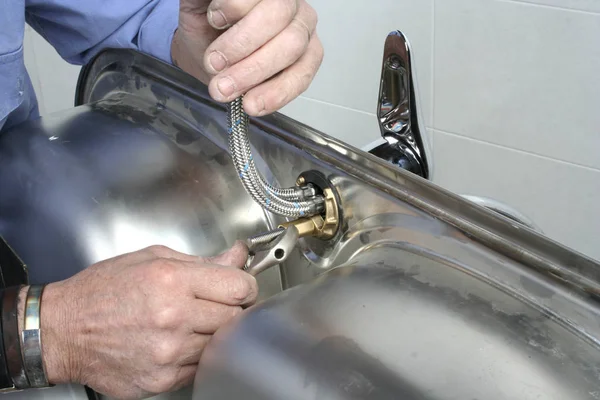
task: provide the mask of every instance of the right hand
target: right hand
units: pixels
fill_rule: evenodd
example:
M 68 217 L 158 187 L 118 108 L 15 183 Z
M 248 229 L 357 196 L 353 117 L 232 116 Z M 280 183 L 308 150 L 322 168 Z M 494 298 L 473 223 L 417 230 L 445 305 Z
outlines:
M 154 247 L 101 262 L 65 281 L 48 285 L 43 294 L 41 316 L 44 356 L 49 382 L 56 384 L 72 382 L 87 385 L 100 393 L 121 399 L 140 398 L 176 390 L 192 382 L 204 347 L 217 329 L 242 311 L 242 307 L 255 302 L 258 290 L 255 278 L 239 269 L 247 259 L 247 248 L 239 243 L 222 255 L 212 258 L 201 258 L 182 254 L 163 247 Z

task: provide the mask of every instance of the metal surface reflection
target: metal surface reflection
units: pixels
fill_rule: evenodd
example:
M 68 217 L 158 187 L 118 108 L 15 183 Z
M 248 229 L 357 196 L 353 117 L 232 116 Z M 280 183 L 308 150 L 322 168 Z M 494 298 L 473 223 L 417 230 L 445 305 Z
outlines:
M 487 208 L 521 224 L 540 233 L 543 233 L 540 227 L 535 224 L 532 220 L 512 207 L 509 206 L 496 200 L 480 196 L 467 195 L 463 195 L 464 198 L 481 206 Z
M 600 390 L 600 265 L 504 216 L 447 191 L 418 176 L 280 114 L 252 120 L 250 132 L 254 162 L 269 183 L 288 188 L 305 171 L 318 171 L 333 184 L 344 219 L 331 239 L 301 238 L 282 264 L 259 275 L 262 303 L 246 312 L 240 320 L 222 332 L 198 376 L 196 386 L 160 399 L 308 399 L 388 398 L 437 399 L 593 399 Z M 225 107 L 211 100 L 207 90 L 184 72 L 139 53 L 122 50 L 104 52 L 82 71 L 75 109 L 16 128 L 0 137 L 0 233 L 28 266 L 33 283 L 67 278 L 96 261 L 157 243 L 197 255 L 214 255 L 238 240 L 271 230 L 287 221 L 263 211 L 244 191 L 228 153 Z M 35 399 L 38 393 L 26 393 L 27 399 Z
M 464 273 L 462 265 L 397 244 L 390 243 L 367 248 L 346 265 L 329 272 L 312 283 L 298 286 L 254 308 L 235 325 L 220 333 L 207 351 L 207 361 L 196 376 L 194 400 L 227 399 L 277 400 L 334 399 L 399 399 L 422 400 L 467 399 L 577 400 L 598 398 L 600 354 L 594 345 L 571 331 L 564 321 L 551 318 L 533 302 L 523 301 L 500 287 L 493 287 L 480 277 Z
M 209 140 L 198 134 L 193 147 L 164 135 L 148 125 L 122 120 L 109 112 L 110 104 L 102 103 L 89 108 L 76 109 L 58 118 L 49 118 L 21 127 L 28 132 L 24 136 L 21 130 L 9 132 L 1 138 L 0 158 L 4 164 L 0 174 L 3 189 L 0 195 L 2 203 L 13 208 L 2 207 L 3 232 L 19 253 L 23 253 L 33 282 L 62 280 L 97 261 L 159 243 L 190 254 L 209 255 L 220 252 L 235 241 L 254 233 L 258 227 L 269 228 L 263 211 L 245 196 L 226 155 Z M 112 105 L 119 106 L 119 100 L 112 99 Z

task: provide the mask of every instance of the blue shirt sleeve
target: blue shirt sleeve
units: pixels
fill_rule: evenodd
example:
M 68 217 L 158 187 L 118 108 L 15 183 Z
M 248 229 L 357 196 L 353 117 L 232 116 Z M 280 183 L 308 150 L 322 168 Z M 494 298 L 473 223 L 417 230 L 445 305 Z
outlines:
M 111 47 L 136 49 L 172 64 L 171 44 L 174 33 L 178 26 L 179 0 L 26 0 L 26 19 L 29 25 L 48 41 L 65 60 L 73 64 L 85 64 L 102 49 Z

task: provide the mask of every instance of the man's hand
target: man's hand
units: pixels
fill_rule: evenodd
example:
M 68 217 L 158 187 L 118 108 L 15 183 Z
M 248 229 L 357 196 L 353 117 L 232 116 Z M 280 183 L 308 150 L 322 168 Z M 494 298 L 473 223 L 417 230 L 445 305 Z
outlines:
M 181 68 L 208 85 L 211 96 L 218 102 L 228 102 L 245 93 L 244 108 L 249 115 L 260 116 L 277 111 L 307 89 L 320 67 L 323 57 L 323 48 L 316 34 L 317 16 L 312 7 L 304 0 L 180 0 L 180 25 L 173 39 L 172 54 L 174 62 Z
M 210 259 L 204 259 L 179 253 L 163 247 L 154 247 L 102 262 L 87 269 L 70 279 L 47 286 L 43 294 L 41 316 L 44 355 L 49 381 L 55 384 L 70 382 L 85 384 L 99 392 L 116 398 L 133 399 L 176 390 L 192 382 L 204 347 L 217 329 L 241 312 L 242 306 L 252 304 L 256 299 L 258 290 L 255 278 L 239 269 L 247 259 L 247 248 L 242 244 L 237 244 L 221 256 Z

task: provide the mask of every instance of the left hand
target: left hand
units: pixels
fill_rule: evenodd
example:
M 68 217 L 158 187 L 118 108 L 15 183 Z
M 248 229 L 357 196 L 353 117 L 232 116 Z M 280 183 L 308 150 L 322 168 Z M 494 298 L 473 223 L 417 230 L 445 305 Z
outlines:
M 218 102 L 228 102 L 245 93 L 244 108 L 250 116 L 262 116 L 279 110 L 306 90 L 317 73 L 323 58 L 323 47 L 316 33 L 317 15 L 313 8 L 304 0 L 180 0 L 180 13 L 179 26 L 172 43 L 172 54 L 175 64 L 207 85 L 211 96 Z
M 162 246 L 155 246 L 100 262 L 66 280 L 48 285 L 43 293 L 41 314 L 42 338 L 44 345 L 43 359 L 49 381 L 54 384 L 75 383 L 86 385 L 111 398 L 136 399 L 174 391 L 192 383 L 205 346 L 220 328 L 242 313 L 242 307 L 255 303 L 259 291 L 255 278 L 240 269 L 247 261 L 248 250 L 246 246 L 238 242 L 226 252 L 216 257 L 204 258 L 180 253 Z M 19 317 L 23 318 L 23 305 L 19 310 Z

